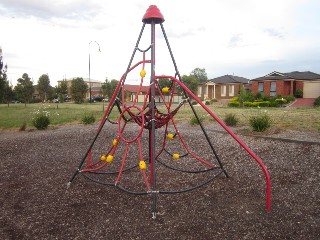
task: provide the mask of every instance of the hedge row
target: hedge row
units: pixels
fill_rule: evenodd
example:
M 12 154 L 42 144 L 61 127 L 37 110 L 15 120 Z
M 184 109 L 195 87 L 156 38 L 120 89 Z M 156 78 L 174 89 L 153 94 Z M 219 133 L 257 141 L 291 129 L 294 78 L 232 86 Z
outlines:
M 266 101 L 256 100 L 252 102 L 243 102 L 243 106 L 246 107 L 279 107 L 288 102 L 286 101 L 288 100 L 281 98 L 283 99 L 276 99 L 272 101 Z M 228 106 L 231 107 L 240 107 L 241 105 L 242 104 L 238 101 L 234 99 L 232 99 L 228 102 Z

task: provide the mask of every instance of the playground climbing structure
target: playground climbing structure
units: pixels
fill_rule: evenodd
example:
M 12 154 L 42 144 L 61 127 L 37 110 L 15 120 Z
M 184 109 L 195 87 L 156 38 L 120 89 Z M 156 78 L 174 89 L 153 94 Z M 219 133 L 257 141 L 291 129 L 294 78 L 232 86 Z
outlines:
M 163 25 L 164 17 L 156 5 L 150 5 L 142 19 L 143 24 L 127 68 L 120 80 L 107 107 L 93 139 L 83 157 L 77 169 L 68 183 L 69 187 L 74 178 L 79 174 L 90 180 L 99 184 L 110 186 L 131 194 L 151 196 L 151 208 L 154 219 L 157 212 L 157 201 L 159 194 L 172 194 L 190 191 L 205 185 L 219 176 L 229 177 L 216 150 L 216 144 L 209 135 L 201 119 L 203 114 L 217 122 L 261 167 L 266 179 L 266 209 L 270 210 L 271 190 L 269 173 L 259 157 L 254 153 L 191 91 L 183 83 Z M 156 29 L 159 25 L 173 66 L 173 75 L 156 75 Z M 192 139 L 188 133 L 188 124 L 181 120 L 186 111 L 191 112 L 194 119 L 198 124 L 199 130 Z M 140 82 L 137 92 L 129 96 L 125 89 L 125 83 L 129 76 L 138 75 Z M 140 43 L 146 26 L 150 26 L 151 41 L 146 48 L 141 48 Z M 146 93 L 141 96 L 140 92 L 147 86 Z

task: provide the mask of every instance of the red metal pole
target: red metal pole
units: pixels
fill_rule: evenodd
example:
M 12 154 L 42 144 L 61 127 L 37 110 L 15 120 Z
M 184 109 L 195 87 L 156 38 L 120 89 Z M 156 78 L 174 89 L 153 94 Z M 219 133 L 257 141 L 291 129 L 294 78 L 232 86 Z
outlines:
M 235 139 L 246 152 L 250 154 L 255 161 L 259 164 L 262 169 L 265 176 L 266 182 L 266 210 L 269 211 L 271 210 L 271 185 L 270 176 L 268 171 L 266 167 L 263 163 L 261 159 L 245 144 L 239 137 L 235 135 L 229 127 L 210 110 L 206 105 L 201 102 L 199 98 L 190 91 L 182 82 L 175 78 L 171 76 L 155 76 L 156 79 L 161 78 L 169 78 L 176 82 L 177 83 L 194 99 L 208 112 L 228 133 Z

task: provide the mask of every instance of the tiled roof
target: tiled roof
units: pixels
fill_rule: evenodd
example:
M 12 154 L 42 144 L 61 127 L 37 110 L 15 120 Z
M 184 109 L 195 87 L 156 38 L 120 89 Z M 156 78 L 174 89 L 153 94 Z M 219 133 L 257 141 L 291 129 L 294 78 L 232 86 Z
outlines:
M 232 75 L 225 75 L 223 76 L 222 76 L 208 80 L 208 82 L 221 83 L 219 84 L 232 83 L 248 83 L 249 81 L 250 80 L 245 78 Z
M 318 80 L 320 79 L 320 75 L 319 74 L 308 71 L 304 72 L 294 71 L 287 73 L 273 72 L 265 76 L 254 79 L 250 80 L 252 81 L 265 80 Z

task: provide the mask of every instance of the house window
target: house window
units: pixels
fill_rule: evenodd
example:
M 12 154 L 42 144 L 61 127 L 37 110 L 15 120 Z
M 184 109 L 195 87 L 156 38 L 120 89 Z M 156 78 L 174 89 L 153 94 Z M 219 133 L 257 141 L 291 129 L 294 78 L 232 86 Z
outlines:
M 264 90 L 264 82 L 259 82 L 258 85 L 258 92 L 262 92 L 263 94 Z
M 221 87 L 221 96 L 226 96 L 226 87 L 227 86 L 223 85 Z
M 234 96 L 234 85 L 229 85 L 229 96 Z
M 276 82 L 271 82 L 270 85 L 270 96 L 276 96 Z

